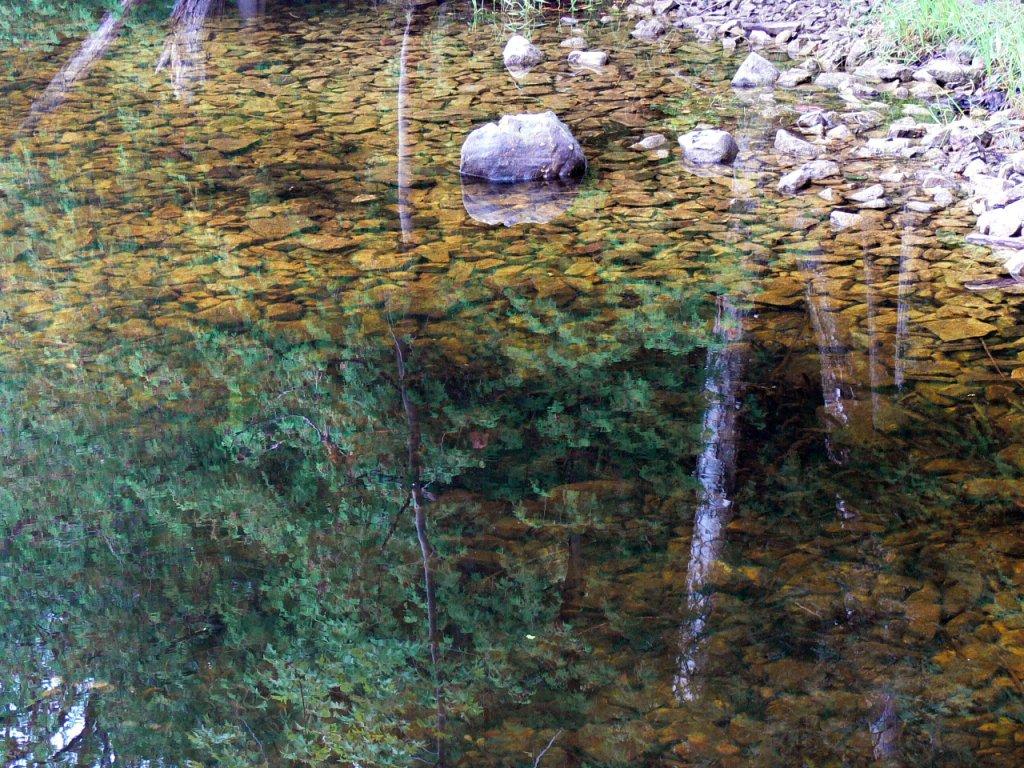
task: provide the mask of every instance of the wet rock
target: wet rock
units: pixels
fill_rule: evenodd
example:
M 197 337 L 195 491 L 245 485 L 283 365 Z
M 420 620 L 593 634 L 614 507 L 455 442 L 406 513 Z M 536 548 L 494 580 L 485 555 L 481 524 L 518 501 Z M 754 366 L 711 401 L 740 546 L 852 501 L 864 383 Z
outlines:
M 906 599 L 904 608 L 908 622 L 908 629 L 911 634 L 923 640 L 931 640 L 936 634 L 941 617 L 940 593 L 932 584 L 927 584 L 919 590 L 913 593 Z
M 837 210 L 830 213 L 830 223 L 834 230 L 843 230 L 854 227 L 861 226 L 864 222 L 864 215 L 851 212 Z
M 460 169 L 462 175 L 502 183 L 558 179 L 564 180 L 581 176 L 586 171 L 586 160 L 581 147 L 568 127 L 551 111 L 540 113 L 529 113 L 503 116 L 498 123 L 489 123 L 471 132 L 462 146 Z
M 686 160 L 696 165 L 729 164 L 735 159 L 738 153 L 738 147 L 734 139 L 728 132 L 718 129 L 705 129 L 690 132 L 679 137 L 679 143 L 683 151 L 683 155 Z
M 662 22 L 654 18 L 650 18 L 639 21 L 631 34 L 636 39 L 649 42 L 656 40 L 665 34 L 666 30 Z
M 503 58 L 505 66 L 511 70 L 525 70 L 537 65 L 543 60 L 544 56 L 540 49 L 533 45 L 528 39 L 521 35 L 514 35 L 508 41 L 503 51 Z
M 668 139 L 663 134 L 652 134 L 635 143 L 630 146 L 631 149 L 642 150 L 648 151 L 658 149 L 664 146 L 668 143 Z
M 812 182 L 839 175 L 839 167 L 835 162 L 827 160 L 817 160 L 806 164 L 782 177 L 777 188 L 782 192 L 792 194 L 802 189 Z
M 776 134 L 774 145 L 774 149 L 780 154 L 806 159 L 814 159 L 820 155 L 821 149 L 807 141 L 796 136 L 784 130 L 779 130 Z
M 568 54 L 568 61 L 570 65 L 578 67 L 597 68 L 604 66 L 608 61 L 608 54 L 602 51 L 588 51 L 574 50 Z
M 740 66 L 731 81 L 732 87 L 747 88 L 771 86 L 779 79 L 780 72 L 772 63 L 758 54 L 751 52 Z
M 574 50 L 584 50 L 587 46 L 587 41 L 582 37 L 578 36 L 574 36 L 561 41 L 559 45 L 560 47 Z
M 475 220 L 488 225 L 510 227 L 515 225 L 546 223 L 565 213 L 576 199 L 579 189 L 578 184 L 556 181 L 524 182 L 513 184 L 501 184 L 475 179 L 463 179 L 462 188 L 463 204 L 468 215 Z
M 1020 232 L 1024 221 L 1024 201 L 1018 201 L 1002 208 L 997 208 L 982 213 L 977 222 L 977 230 L 983 234 L 1003 238 L 1012 237 Z
M 983 337 L 997 330 L 996 326 L 971 318 L 950 318 L 922 323 L 925 327 L 945 342 L 959 341 L 966 339 Z

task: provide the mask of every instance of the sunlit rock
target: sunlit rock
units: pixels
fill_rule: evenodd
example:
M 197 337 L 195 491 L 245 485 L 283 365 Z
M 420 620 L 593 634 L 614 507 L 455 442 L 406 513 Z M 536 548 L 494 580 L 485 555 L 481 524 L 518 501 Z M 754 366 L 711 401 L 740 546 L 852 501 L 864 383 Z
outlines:
M 569 53 L 568 58 L 569 64 L 576 67 L 597 68 L 604 66 L 608 61 L 608 54 L 602 51 L 587 51 L 575 50 Z
M 478 179 L 463 178 L 462 187 L 463 204 L 469 216 L 475 220 L 493 226 L 502 225 L 507 227 L 519 224 L 536 224 L 548 222 L 563 214 L 572 204 L 579 190 L 578 184 L 556 181 L 536 181 L 511 184 L 501 184 Z
M 758 54 L 751 52 L 742 63 L 730 83 L 735 87 L 742 88 L 772 86 L 779 78 L 780 72 L 771 62 Z
M 780 129 L 777 133 L 775 138 L 774 145 L 775 150 L 780 154 L 807 159 L 814 159 L 821 153 L 821 149 L 813 144 L 787 131 Z
M 728 132 L 718 129 L 695 130 L 678 138 L 684 157 L 687 161 L 696 165 L 728 164 L 734 160 L 738 153 L 738 147 L 734 139 Z
M 569 128 L 551 111 L 541 113 L 506 115 L 496 123 L 491 122 L 471 132 L 462 146 L 460 169 L 461 175 L 505 183 L 558 179 L 565 180 L 582 176 L 586 169 L 586 160 L 581 147 Z
M 544 58 L 543 53 L 525 37 L 521 35 L 515 35 L 508 40 L 503 51 L 503 60 L 506 67 L 510 70 L 526 70 L 539 64 Z

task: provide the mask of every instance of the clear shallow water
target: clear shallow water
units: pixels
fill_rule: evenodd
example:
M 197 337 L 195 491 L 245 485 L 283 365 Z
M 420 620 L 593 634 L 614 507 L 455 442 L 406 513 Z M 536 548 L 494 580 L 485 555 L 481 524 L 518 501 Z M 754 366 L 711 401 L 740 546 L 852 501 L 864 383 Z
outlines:
M 923 765 L 1020 765 L 1024 751 L 1021 489 L 1020 301 L 1013 293 L 966 293 L 961 284 L 999 273 L 985 252 L 961 245 L 969 222 L 956 211 L 927 220 L 895 206 L 865 230 L 834 235 L 818 197 L 777 198 L 769 148 L 776 128 L 825 97 L 808 89 L 766 100 L 727 89 L 736 62 L 674 34 L 655 47 L 631 43 L 626 26 L 584 30 L 614 61 L 601 75 L 567 70 L 553 18 L 533 32 L 549 61 L 516 83 L 499 64 L 506 32 L 454 8 L 419 14 L 403 47 L 406 17 L 392 10 L 285 6 L 245 22 L 230 8 L 196 40 L 177 41 L 177 67 L 154 74 L 167 30 L 132 27 L 31 132 L 18 132 L 67 51 L 13 53 L 3 82 L 5 155 L 0 202 L 0 451 L 3 751 L 6 764 L 249 765 L 408 765 L 435 760 L 439 714 L 446 762 L 461 765 Z M 506 112 L 552 108 L 576 131 L 592 167 L 579 189 L 518 190 L 514 199 L 458 181 L 458 148 L 470 127 Z M 694 174 L 679 164 L 626 149 L 648 129 L 675 133 L 706 120 L 735 130 L 744 151 L 732 175 Z M 413 506 L 424 510 L 435 586 L 438 661 L 433 664 Z M 847 162 L 845 189 L 886 166 Z

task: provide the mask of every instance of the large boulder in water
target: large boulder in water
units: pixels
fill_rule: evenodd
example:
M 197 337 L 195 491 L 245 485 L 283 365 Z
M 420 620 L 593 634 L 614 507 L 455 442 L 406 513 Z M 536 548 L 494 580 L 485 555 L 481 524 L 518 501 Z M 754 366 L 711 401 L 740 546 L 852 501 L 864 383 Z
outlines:
M 586 160 L 581 147 L 568 127 L 551 111 L 503 116 L 498 123 L 489 123 L 472 131 L 462 145 L 460 169 L 461 175 L 505 183 L 543 180 L 579 178 L 586 170 Z
M 544 57 L 540 49 L 535 46 L 525 37 L 517 34 L 509 39 L 503 51 L 503 60 L 506 67 L 511 70 L 526 70 L 540 63 Z

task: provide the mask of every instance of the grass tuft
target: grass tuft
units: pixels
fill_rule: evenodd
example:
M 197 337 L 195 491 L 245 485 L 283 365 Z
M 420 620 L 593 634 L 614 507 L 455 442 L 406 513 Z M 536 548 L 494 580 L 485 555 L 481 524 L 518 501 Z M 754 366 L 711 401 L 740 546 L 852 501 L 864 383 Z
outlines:
M 991 82 L 997 87 L 1005 90 L 1018 107 L 1024 105 L 1024 7 L 1019 0 L 988 0 L 981 2 L 970 0 L 884 0 L 875 12 L 888 39 L 902 54 L 913 57 L 920 56 L 952 43 L 969 45 L 982 60 Z

